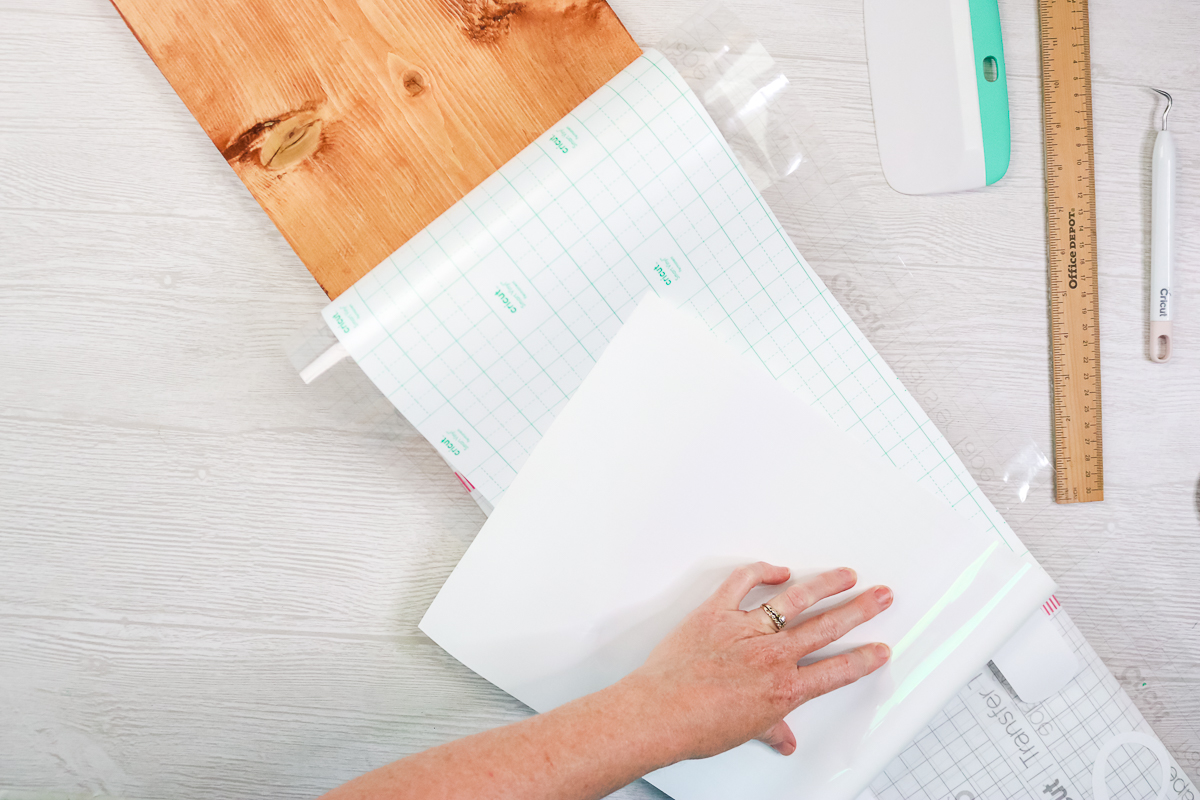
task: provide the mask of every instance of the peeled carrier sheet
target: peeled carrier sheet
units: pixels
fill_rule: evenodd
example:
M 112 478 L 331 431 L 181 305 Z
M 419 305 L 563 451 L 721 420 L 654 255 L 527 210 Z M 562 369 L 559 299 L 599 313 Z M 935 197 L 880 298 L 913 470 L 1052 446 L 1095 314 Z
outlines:
M 854 441 L 772 379 L 764 369 L 723 343 L 696 317 L 651 294 L 644 299 L 542 439 L 421 622 L 421 629 L 469 668 L 540 712 L 613 683 L 642 664 L 651 649 L 738 564 L 763 559 L 792 568 L 794 579 L 845 564 L 859 572 L 859 590 L 881 583 L 894 587 L 896 599 L 891 609 L 816 655 L 825 656 L 877 640 L 893 647 L 891 663 L 855 685 L 809 702 L 787 717 L 799 741 L 796 754 L 787 758 L 754 741 L 711 759 L 681 763 L 648 775 L 648 780 L 678 800 L 725 800 L 735 797 L 847 800 L 858 794 L 1054 591 L 1050 577 Z M 755 607 L 781 588 L 761 587 L 744 607 Z

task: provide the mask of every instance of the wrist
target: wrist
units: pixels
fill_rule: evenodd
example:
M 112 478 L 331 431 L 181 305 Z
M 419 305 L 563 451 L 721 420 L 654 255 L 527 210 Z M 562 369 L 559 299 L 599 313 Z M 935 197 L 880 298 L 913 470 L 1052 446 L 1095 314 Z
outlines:
M 661 682 L 635 671 L 604 691 L 620 721 L 617 729 L 626 732 L 625 738 L 632 749 L 640 755 L 646 773 L 693 757 L 680 724 L 678 711 Z

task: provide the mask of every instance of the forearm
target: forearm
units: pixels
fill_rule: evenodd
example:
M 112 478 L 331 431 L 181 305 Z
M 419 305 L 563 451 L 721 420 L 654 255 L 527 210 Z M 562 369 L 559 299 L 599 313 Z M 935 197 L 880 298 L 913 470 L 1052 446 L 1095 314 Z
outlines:
M 885 664 L 890 653 L 884 644 L 865 645 L 838 656 L 800 667 L 798 663 L 890 606 L 891 591 L 881 586 L 785 630 L 776 617 L 794 618 L 820 600 L 848 591 L 857 581 L 852 569 L 833 570 L 796 583 L 770 600 L 771 615 L 760 609 L 740 610 L 747 594 L 758 584 L 780 585 L 789 579 L 789 570 L 761 562 L 736 569 L 717 591 L 652 651 L 646 663 L 615 685 L 528 720 L 456 741 L 387 765 L 326 794 L 322 800 L 585 800 L 601 797 L 654 770 L 687 758 L 705 758 L 756 738 L 785 755 L 795 751 L 796 739 L 784 718 L 802 702 L 852 682 Z
M 653 718 L 653 698 L 634 681 L 627 680 L 542 715 L 440 746 L 395 762 L 360 777 L 324 796 L 323 800 L 380 800 L 400 797 L 424 800 L 508 800 L 587 800 L 603 796 L 649 772 L 679 759 L 671 740 Z

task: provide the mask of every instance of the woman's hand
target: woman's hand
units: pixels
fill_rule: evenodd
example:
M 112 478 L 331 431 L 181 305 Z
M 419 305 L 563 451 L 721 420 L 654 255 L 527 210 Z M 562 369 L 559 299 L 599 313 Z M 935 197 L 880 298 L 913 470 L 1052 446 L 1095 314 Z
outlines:
M 851 683 L 881 667 L 891 655 L 887 644 L 872 644 L 805 666 L 796 666 L 799 660 L 836 640 L 892 605 L 892 592 L 886 586 L 875 587 L 844 604 L 777 632 L 772 620 L 762 607 L 744 612 L 738 607 L 750 591 L 760 584 L 779 585 L 790 579 L 789 569 L 760 562 L 738 568 L 707 601 L 697 608 L 653 651 L 645 664 L 618 684 L 644 698 L 652 713 L 649 719 L 668 740 L 679 759 L 711 756 L 757 738 L 787 756 L 796 750 L 796 739 L 783 717 L 808 700 Z M 794 585 L 767 602 L 778 613 L 791 620 L 822 599 L 844 592 L 856 585 L 857 577 L 853 570 L 839 568 Z
M 644 665 L 614 685 L 523 721 L 441 745 L 381 767 L 328 793 L 325 800 L 382 800 L 386 798 L 442 798 L 446 800 L 552 800 L 601 798 L 638 777 L 680 760 L 715 755 L 757 737 L 785 755 L 795 751 L 796 739 L 782 718 L 803 702 L 854 681 L 883 665 L 891 653 L 885 645 L 874 644 L 800 668 L 798 660 L 830 643 L 891 605 L 891 591 L 879 586 L 844 604 L 779 632 L 763 609 L 742 612 L 738 604 L 759 584 L 779 585 L 789 579 L 789 570 L 759 562 L 739 569 L 652 652 Z M 790 620 L 822 599 L 850 589 L 857 581 L 852 569 L 832 571 L 793 586 L 769 601 L 771 607 Z

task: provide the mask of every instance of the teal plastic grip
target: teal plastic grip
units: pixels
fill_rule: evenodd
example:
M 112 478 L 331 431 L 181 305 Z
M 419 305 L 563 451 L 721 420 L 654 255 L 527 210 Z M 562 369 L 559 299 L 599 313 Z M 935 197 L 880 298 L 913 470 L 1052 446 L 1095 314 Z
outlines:
M 1008 169 L 1011 150 L 1011 133 L 1005 65 L 998 0 L 969 0 L 970 13 L 985 161 L 986 183 L 990 185 L 1002 178 Z

